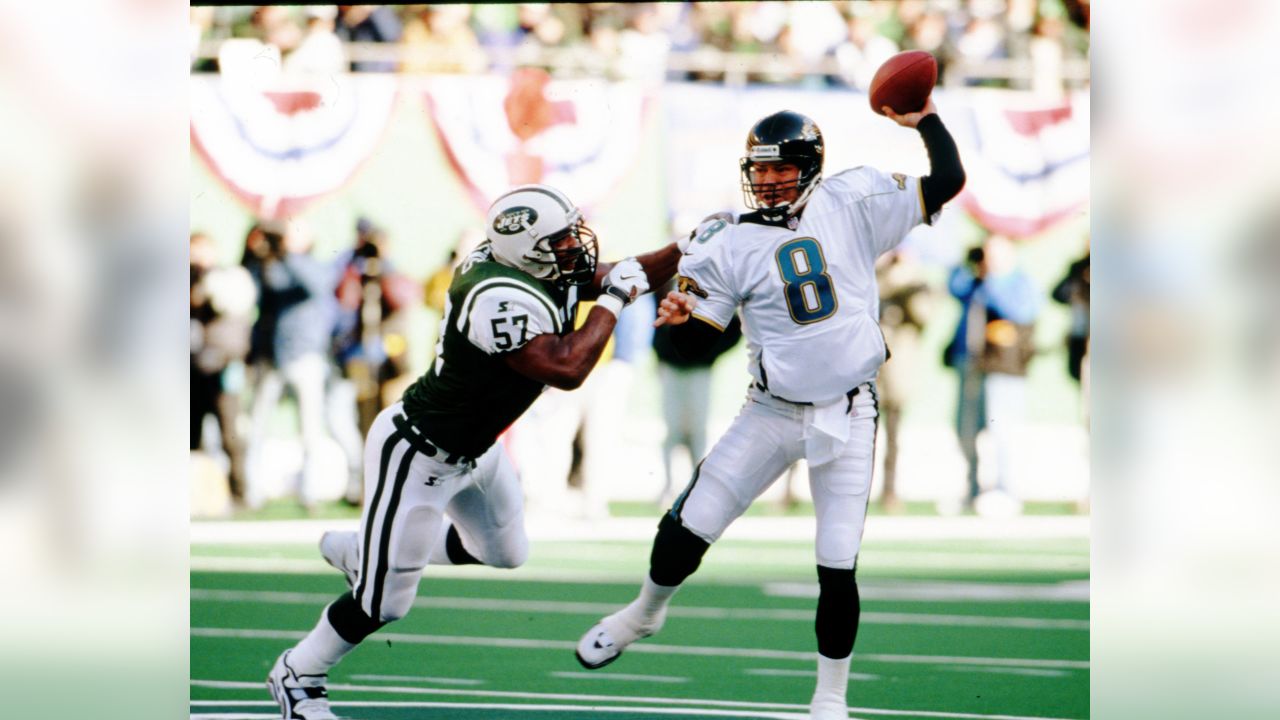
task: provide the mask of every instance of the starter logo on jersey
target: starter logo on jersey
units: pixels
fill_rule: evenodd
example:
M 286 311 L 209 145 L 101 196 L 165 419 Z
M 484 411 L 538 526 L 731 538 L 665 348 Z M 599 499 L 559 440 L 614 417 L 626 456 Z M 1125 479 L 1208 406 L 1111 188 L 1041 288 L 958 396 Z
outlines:
M 514 235 L 537 222 L 538 216 L 534 209 L 523 206 L 517 206 L 507 210 L 496 217 L 493 224 L 494 231 L 504 235 Z
M 906 186 L 907 176 L 902 173 L 892 173 L 892 177 L 896 182 L 899 190 L 905 190 Z
M 691 294 L 695 295 L 704 299 L 708 298 L 708 294 L 705 290 L 701 289 L 697 282 L 693 279 L 685 276 L 678 276 L 677 281 L 679 292 Z

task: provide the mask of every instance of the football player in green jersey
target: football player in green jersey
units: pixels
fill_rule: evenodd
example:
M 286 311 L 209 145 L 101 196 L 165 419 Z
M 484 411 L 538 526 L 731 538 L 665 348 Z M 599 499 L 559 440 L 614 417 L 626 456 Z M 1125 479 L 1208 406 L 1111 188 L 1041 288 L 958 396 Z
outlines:
M 677 244 L 612 264 L 597 263 L 597 241 L 578 210 L 562 192 L 544 185 L 521 185 L 496 200 L 486 214 L 486 241 L 460 264 L 449 289 L 433 364 L 398 402 L 384 410 L 373 423 L 365 443 L 365 504 L 359 532 L 327 532 L 320 542 L 325 560 L 345 573 L 351 590 L 327 605 L 313 631 L 279 657 L 266 681 L 286 720 L 326 720 L 332 718 L 325 687 L 328 670 L 372 632 L 409 612 L 423 571 L 428 564 L 483 564 L 507 569 L 522 565 L 528 554 L 521 490 L 516 472 L 495 440 L 549 386 L 571 390 L 582 384 L 600 356 L 623 307 L 673 276 L 681 254 Z M 578 301 L 595 300 L 595 305 L 581 327 L 574 331 Z

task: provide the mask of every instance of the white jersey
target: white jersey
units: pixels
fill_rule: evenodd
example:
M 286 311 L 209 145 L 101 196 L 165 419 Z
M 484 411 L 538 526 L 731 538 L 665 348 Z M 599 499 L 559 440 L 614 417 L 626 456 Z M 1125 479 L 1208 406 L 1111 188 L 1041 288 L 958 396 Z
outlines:
M 886 357 L 886 346 L 878 324 L 879 300 L 875 276 L 875 259 L 898 245 L 909 230 L 926 219 L 919 178 L 859 166 L 827 178 L 815 189 L 794 229 L 743 221 L 736 224 L 712 217 L 699 226 L 679 266 L 680 288 L 698 296 L 693 315 L 719 328 L 726 327 L 740 305 L 750 361 L 749 373 L 772 395 L 794 402 L 830 403 L 875 376 Z

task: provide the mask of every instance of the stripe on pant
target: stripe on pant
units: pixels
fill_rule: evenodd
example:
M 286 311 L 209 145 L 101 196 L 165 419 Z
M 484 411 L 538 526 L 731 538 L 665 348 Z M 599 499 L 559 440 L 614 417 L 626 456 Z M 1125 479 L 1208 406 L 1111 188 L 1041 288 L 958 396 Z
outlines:
M 370 605 L 370 617 L 376 621 L 381 621 L 380 608 L 385 580 L 389 569 L 389 556 L 391 549 L 391 541 L 392 527 L 407 476 L 417 450 L 410 446 L 402 456 L 397 469 L 394 484 L 384 516 L 378 548 L 378 563 L 374 579 L 372 599 Z
M 384 489 L 387 474 L 391 457 L 396 445 L 402 438 L 399 431 L 393 431 L 384 442 L 375 492 L 368 508 L 363 531 L 363 540 L 361 548 L 362 562 L 359 583 L 354 592 L 354 596 L 358 601 L 363 597 L 369 575 L 369 556 L 371 548 L 372 534 Z
M 689 484 L 686 488 L 676 500 L 669 512 L 673 519 L 679 519 L 683 509 L 683 505 L 689 495 L 696 484 L 700 475 L 702 465 L 706 458 L 704 457 L 698 464 L 695 469 L 693 475 Z

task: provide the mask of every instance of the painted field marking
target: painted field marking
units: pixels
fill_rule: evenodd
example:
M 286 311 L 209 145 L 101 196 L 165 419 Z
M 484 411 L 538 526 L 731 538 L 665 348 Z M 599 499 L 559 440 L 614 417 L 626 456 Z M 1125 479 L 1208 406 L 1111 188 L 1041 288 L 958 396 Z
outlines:
M 578 680 L 616 680 L 678 684 L 690 682 L 690 678 L 685 677 L 645 675 L 605 672 L 601 673 L 593 672 L 561 671 L 555 671 L 548 674 L 553 677 Z
M 449 678 L 425 676 L 386 675 L 364 674 L 352 674 L 350 679 L 357 680 L 403 682 L 420 682 L 432 684 L 473 686 L 485 684 L 484 680 L 465 678 Z
M 533 693 L 381 687 L 336 684 L 327 686 L 330 690 L 411 694 L 484 696 L 518 699 L 654 704 L 659 707 L 568 705 L 458 703 L 434 701 L 330 701 L 334 707 L 451 707 L 470 708 L 566 710 L 605 712 L 659 712 L 665 714 L 702 714 L 729 715 L 753 712 L 782 711 L 769 717 L 803 720 L 808 717 L 808 706 L 796 704 L 674 698 L 585 695 L 550 693 Z M 963 720 L 1070 720 L 1062 718 L 992 714 L 980 714 L 937 711 L 849 707 L 850 712 L 867 715 L 921 717 Z M 274 707 L 275 703 L 269 700 L 198 700 L 189 702 L 193 707 Z M 191 686 L 214 689 L 265 690 L 261 682 L 191 680 Z M 705 707 L 672 708 L 676 705 Z M 733 710 L 715 710 L 711 708 L 725 708 Z
M 861 622 L 872 624 L 973 627 L 999 627 L 1020 629 L 1088 631 L 1089 620 L 915 613 L 868 612 L 861 613 Z M 618 604 L 563 601 L 529 601 L 482 598 L 437 596 L 415 598 L 414 608 L 567 614 L 594 616 L 608 615 L 618 609 Z M 672 606 L 668 608 L 668 617 L 692 618 L 711 620 L 761 620 L 813 622 L 813 610 L 795 609 L 727 608 Z M 191 589 L 190 594 L 191 601 L 214 602 L 241 602 L 263 604 L 290 604 L 323 605 L 332 600 L 332 594 L 277 591 L 250 591 Z
M 1019 658 L 992 658 L 961 656 L 937 656 L 859 653 L 854 655 L 854 661 L 893 663 L 973 665 L 1010 667 L 1031 667 L 1065 669 L 1088 669 L 1089 661 Z M 577 642 L 514 638 L 427 635 L 403 633 L 381 633 L 377 639 L 409 644 L 442 645 L 569 651 L 576 649 Z M 727 648 L 650 644 L 646 643 L 629 646 L 628 652 L 667 655 L 683 655 L 721 657 L 736 657 L 814 662 L 815 653 L 811 651 L 793 651 L 745 648 Z M 191 635 L 196 637 L 297 640 L 307 635 L 306 631 L 221 628 L 192 628 Z
M 799 670 L 768 668 L 751 668 L 744 670 L 744 674 L 760 676 L 795 677 L 816 677 L 816 670 Z M 872 674 L 849 672 L 849 679 L 857 681 L 872 681 L 879 680 L 881 676 Z

